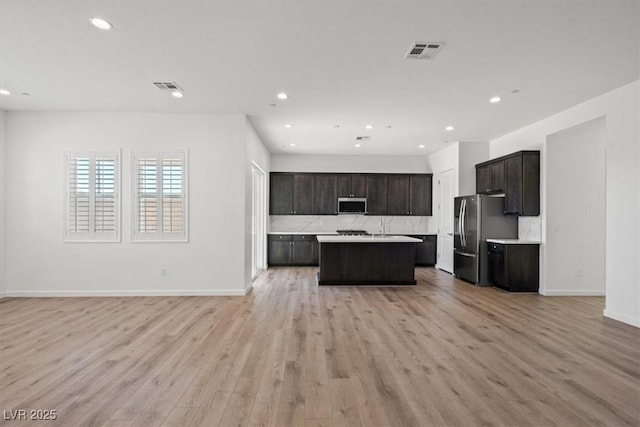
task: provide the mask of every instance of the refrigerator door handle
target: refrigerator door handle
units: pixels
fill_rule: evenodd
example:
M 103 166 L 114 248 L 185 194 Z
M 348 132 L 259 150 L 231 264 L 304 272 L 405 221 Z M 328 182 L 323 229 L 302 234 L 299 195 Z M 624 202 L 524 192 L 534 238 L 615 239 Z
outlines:
M 460 237 L 460 244 L 462 244 L 462 221 L 463 219 L 462 214 L 463 210 L 464 200 L 462 200 L 460 204 L 458 215 L 457 225 L 458 233 Z
M 462 212 L 461 216 L 462 220 L 462 229 L 461 234 L 462 244 L 466 249 L 466 199 L 463 199 L 462 204 Z
M 458 251 L 454 251 L 455 254 L 463 256 L 468 257 L 476 258 L 476 254 L 466 253 Z

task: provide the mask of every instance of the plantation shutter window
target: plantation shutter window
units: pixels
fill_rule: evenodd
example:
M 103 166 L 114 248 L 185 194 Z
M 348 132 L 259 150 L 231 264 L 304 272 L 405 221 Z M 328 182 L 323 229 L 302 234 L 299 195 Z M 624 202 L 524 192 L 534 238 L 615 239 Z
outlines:
M 174 153 L 134 153 L 132 161 L 134 170 L 134 218 L 133 241 L 187 241 L 187 225 L 186 158 L 186 152 Z
M 119 201 L 119 156 L 117 152 L 100 153 L 96 152 L 79 153 L 75 152 L 68 152 L 65 156 L 65 227 L 64 240 L 73 242 L 86 241 L 119 241 L 120 210 Z

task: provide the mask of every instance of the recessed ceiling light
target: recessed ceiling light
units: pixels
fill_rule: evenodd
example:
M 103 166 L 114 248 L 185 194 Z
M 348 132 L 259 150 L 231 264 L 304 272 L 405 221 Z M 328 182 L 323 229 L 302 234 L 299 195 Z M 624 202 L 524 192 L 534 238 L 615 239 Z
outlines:
M 278 93 L 277 96 L 278 99 L 284 100 L 288 99 L 288 95 L 286 93 L 282 92 L 280 93 Z
M 370 124 L 369 124 L 364 127 L 367 129 L 373 129 L 374 127 L 374 125 Z
M 297 145 L 295 143 L 291 143 L 289 144 L 291 147 L 295 147 Z
M 499 96 L 495 96 L 491 98 L 490 98 L 489 102 L 492 103 L 498 103 L 503 99 Z
M 450 125 L 451 126 L 448 126 L 444 129 L 447 131 L 453 131 L 454 129 L 454 127 Z
M 178 91 L 174 91 L 172 92 L 172 96 L 173 96 L 177 98 L 181 98 L 185 95 L 182 92 Z
M 361 146 L 361 144 L 356 144 L 354 145 L 356 148 L 360 148 Z
M 290 124 L 285 124 L 284 127 L 287 128 L 292 128 L 292 125 Z
M 95 17 L 90 20 L 93 25 L 98 28 L 104 30 L 109 30 L 113 28 L 112 24 L 101 18 Z
M 10 95 L 11 93 L 11 92 L 5 89 L 0 89 L 0 94 L 3 95 Z
M 420 150 L 421 149 L 425 148 L 425 145 L 419 145 Z

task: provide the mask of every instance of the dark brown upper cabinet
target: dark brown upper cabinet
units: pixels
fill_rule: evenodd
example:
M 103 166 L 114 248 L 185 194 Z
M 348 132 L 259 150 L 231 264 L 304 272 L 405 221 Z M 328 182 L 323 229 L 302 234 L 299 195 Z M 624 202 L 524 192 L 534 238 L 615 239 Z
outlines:
M 432 174 L 421 174 L 419 175 L 411 175 L 409 179 L 409 214 L 415 216 L 432 216 Z
M 388 175 L 388 192 L 387 215 L 409 215 L 410 211 L 409 210 L 409 175 Z M 369 206 L 369 210 L 371 213 L 371 209 Z
M 289 174 L 275 173 L 270 173 L 270 215 L 290 215 L 294 214 L 293 203 L 293 175 Z
M 366 179 L 365 175 L 355 174 L 339 174 L 337 177 L 337 197 L 343 198 L 350 197 L 354 197 L 359 198 L 366 197 Z
M 388 193 L 388 176 L 381 174 L 372 174 L 366 176 L 366 186 L 367 210 L 369 215 L 387 215 L 388 213 L 387 199 Z
M 509 215 L 532 216 L 538 216 L 540 213 L 540 153 L 536 151 L 532 152 L 528 151 L 519 153 L 505 159 L 505 214 Z
M 314 179 L 312 174 L 271 173 L 270 176 L 270 215 L 310 215 L 314 214 Z
M 487 164 L 486 163 L 481 166 L 476 165 L 476 190 L 478 194 L 499 194 L 504 192 L 505 180 L 505 176 L 504 161 L 501 160 Z
M 337 183 L 338 177 L 334 174 L 317 174 L 315 177 L 315 192 L 314 196 L 315 200 L 315 213 L 318 215 L 333 215 L 337 214 Z
M 505 188 L 505 170 L 504 161 L 497 161 L 490 165 L 491 185 L 491 193 L 503 193 Z
M 432 215 L 432 174 L 360 174 L 271 172 L 270 177 L 270 215 L 337 215 L 337 200 L 341 197 L 367 197 L 368 215 L 403 215 L 426 216 Z
M 476 165 L 476 186 L 478 194 L 505 194 L 505 215 L 536 216 L 540 214 L 540 151 L 521 151 Z
M 314 208 L 314 186 L 315 182 L 313 174 L 295 174 L 293 178 L 293 213 L 296 215 L 312 215 L 315 213 Z
M 411 175 L 405 174 L 396 174 L 392 175 L 388 175 L 387 215 L 393 215 L 428 216 L 432 214 L 432 175 L 428 174 Z

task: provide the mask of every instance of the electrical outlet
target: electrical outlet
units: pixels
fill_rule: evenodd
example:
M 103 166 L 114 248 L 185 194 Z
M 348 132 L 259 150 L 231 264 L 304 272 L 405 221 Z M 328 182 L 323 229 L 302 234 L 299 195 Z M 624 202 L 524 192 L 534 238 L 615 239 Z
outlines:
M 162 268 L 160 271 L 160 276 L 162 277 L 166 277 L 168 272 L 168 269 L 166 268 Z

